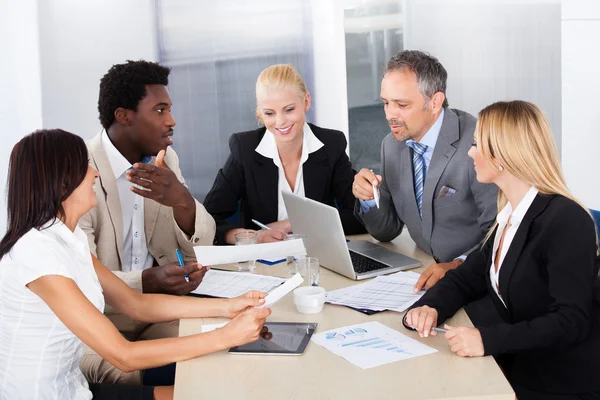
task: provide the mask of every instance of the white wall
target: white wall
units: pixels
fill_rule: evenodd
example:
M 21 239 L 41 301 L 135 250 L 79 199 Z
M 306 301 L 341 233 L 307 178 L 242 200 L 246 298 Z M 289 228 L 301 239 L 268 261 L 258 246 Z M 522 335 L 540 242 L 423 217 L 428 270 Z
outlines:
M 0 54 L 2 58 L 0 65 L 0 128 L 0 204 L 0 237 L 5 235 L 6 227 L 6 181 L 8 169 L 8 161 L 13 145 L 25 135 L 42 126 L 40 73 L 38 46 L 37 0 L 0 0 L 0 8 L 2 12 L 2 22 L 0 26 Z
M 39 22 L 42 89 L 42 111 L 44 128 L 60 128 L 77 134 L 87 139 L 95 135 L 101 128 L 98 118 L 97 108 L 99 81 L 113 64 L 121 63 L 129 59 L 134 60 L 143 59 L 156 62 L 158 53 L 154 4 L 154 0 L 88 0 L 84 1 L 62 0 L 39 0 Z
M 561 138 L 561 55 L 560 51 L 561 29 L 561 5 L 559 0 L 406 0 L 405 49 L 426 50 L 438 58 L 448 71 L 448 84 L 447 91 L 450 107 L 465 110 L 475 115 L 484 107 L 496 101 L 517 99 L 530 101 L 541 107 L 548 116 L 559 147 Z
M 562 7 L 562 162 L 567 182 L 574 195 L 589 207 L 600 210 L 600 180 L 598 176 L 600 172 L 600 117 L 597 95 L 600 91 L 600 54 L 598 41 L 600 37 L 600 2 L 596 0 L 564 0 Z
M 312 0 L 312 17 L 313 35 L 315 100 L 313 104 L 315 112 L 315 123 L 321 126 L 342 131 L 348 139 L 349 132 L 348 119 L 348 99 L 346 79 L 346 58 L 344 26 L 344 17 L 342 0 L 325 1 L 321 0 Z M 349 145 L 347 151 L 351 150 Z

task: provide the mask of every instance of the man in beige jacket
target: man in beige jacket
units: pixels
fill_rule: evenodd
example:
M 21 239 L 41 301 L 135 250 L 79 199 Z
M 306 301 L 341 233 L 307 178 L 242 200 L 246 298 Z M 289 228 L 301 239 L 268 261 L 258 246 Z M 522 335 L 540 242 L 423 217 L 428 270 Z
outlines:
M 215 222 L 202 205 L 194 198 L 185 185 L 179 166 L 178 158 L 171 146 L 175 122 L 171 114 L 171 100 L 167 86 L 170 69 L 151 62 L 129 60 L 126 64 L 115 64 L 101 80 L 98 107 L 103 131 L 88 142 L 90 164 L 99 171 L 100 177 L 95 189 L 98 205 L 80 220 L 79 225 L 87 233 L 91 251 L 110 269 L 130 286 L 140 292 L 153 293 L 187 294 L 199 285 L 207 269 L 196 264 L 193 246 L 212 244 L 215 232 Z M 107 306 L 105 313 L 130 341 L 178 336 L 178 321 L 155 324 L 134 321 Z M 140 384 L 142 380 L 142 371 L 123 373 L 87 347 L 80 366 L 89 382 Z M 186 264 L 183 268 L 177 264 L 176 248 L 184 255 Z

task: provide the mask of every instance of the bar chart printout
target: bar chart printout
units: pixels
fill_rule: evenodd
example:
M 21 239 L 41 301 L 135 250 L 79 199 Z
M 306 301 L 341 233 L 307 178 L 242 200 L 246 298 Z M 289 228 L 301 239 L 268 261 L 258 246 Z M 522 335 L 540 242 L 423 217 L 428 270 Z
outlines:
M 311 340 L 359 367 L 365 369 L 429 354 L 438 351 L 378 322 L 374 321 L 367 323 L 339 328 L 314 335 Z

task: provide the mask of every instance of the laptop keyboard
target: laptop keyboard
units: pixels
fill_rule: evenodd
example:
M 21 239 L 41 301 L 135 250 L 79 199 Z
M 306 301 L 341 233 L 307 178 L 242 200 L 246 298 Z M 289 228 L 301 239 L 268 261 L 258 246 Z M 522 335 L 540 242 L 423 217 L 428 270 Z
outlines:
M 367 257 L 349 250 L 350 257 L 355 270 L 357 274 L 362 274 L 377 270 L 391 267 L 380 262 Z

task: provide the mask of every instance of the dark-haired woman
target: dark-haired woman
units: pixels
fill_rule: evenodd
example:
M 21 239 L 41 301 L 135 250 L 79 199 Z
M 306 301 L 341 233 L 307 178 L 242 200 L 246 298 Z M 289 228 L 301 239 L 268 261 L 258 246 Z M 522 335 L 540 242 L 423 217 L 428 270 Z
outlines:
M 235 299 L 198 299 L 156 294 L 141 294 L 130 288 L 97 260 L 90 252 L 86 236 L 77 225 L 78 219 L 96 205 L 94 186 L 98 173 L 88 165 L 86 146 L 80 137 L 60 130 L 39 131 L 27 136 L 15 145 L 10 157 L 8 191 L 8 231 L 0 243 L 0 399 L 170 399 L 173 394 L 173 387 L 157 387 L 105 385 L 88 385 L 79 368 L 83 341 L 114 366 L 126 371 L 149 368 L 192 358 L 256 340 L 270 309 L 254 309 L 263 302 L 264 293 L 252 292 Z M 102 313 L 106 302 L 137 321 L 158 322 L 190 317 L 219 316 L 233 318 L 225 327 L 212 332 L 185 337 L 137 342 L 128 342 Z

